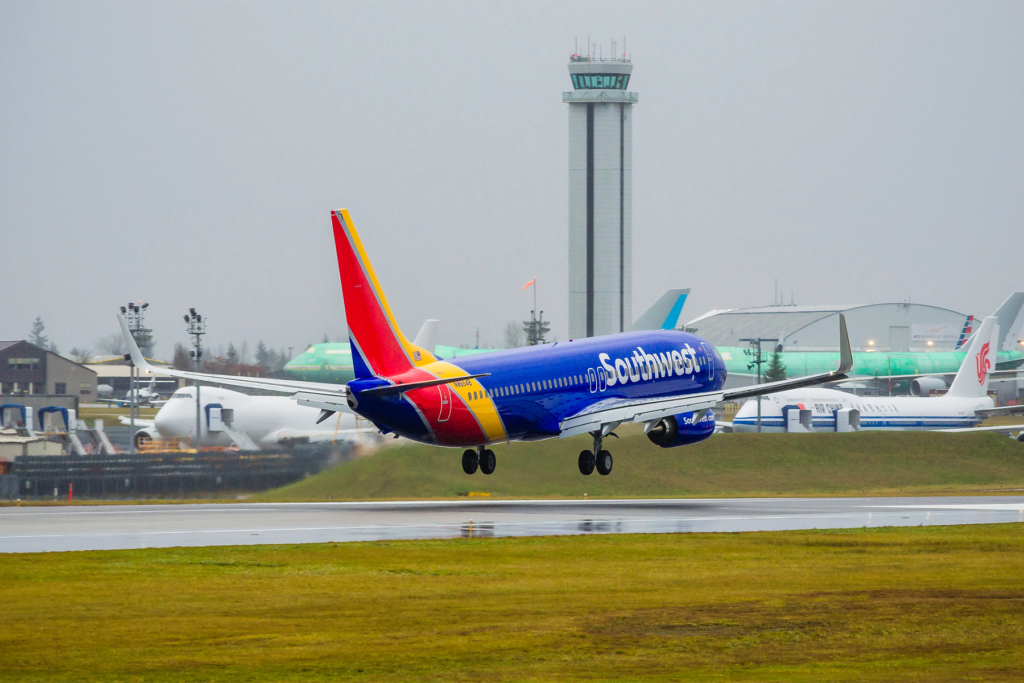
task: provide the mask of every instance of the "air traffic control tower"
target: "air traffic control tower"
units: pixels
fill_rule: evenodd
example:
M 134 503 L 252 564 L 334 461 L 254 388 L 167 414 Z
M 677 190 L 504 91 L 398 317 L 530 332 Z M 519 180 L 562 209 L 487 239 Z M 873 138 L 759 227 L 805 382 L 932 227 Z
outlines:
M 631 108 L 638 100 L 638 93 L 627 91 L 633 64 L 626 58 L 601 59 L 573 54 L 568 67 L 574 90 L 563 94 L 563 101 L 569 105 L 569 334 L 572 339 L 629 331 L 632 322 L 631 207 Z

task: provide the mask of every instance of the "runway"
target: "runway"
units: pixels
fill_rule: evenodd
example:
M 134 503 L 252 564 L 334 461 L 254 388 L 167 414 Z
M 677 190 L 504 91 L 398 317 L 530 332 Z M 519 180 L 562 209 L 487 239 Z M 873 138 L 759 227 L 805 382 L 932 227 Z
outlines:
M 190 546 L 340 542 L 400 539 L 531 536 L 604 533 L 680 533 L 1024 522 L 1024 495 L 999 497 L 706 499 L 442 501 L 163 505 L 132 505 L 0 508 L 0 552 L 75 551 Z

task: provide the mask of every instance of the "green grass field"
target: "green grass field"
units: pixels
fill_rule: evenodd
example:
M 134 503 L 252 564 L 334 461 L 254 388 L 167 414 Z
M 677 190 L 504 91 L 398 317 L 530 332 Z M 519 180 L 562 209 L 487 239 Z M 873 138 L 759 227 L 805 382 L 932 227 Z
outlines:
M 431 681 L 616 680 L 680 681 L 1018 681 L 1024 679 L 1024 524 L 984 526 L 690 535 L 634 535 L 234 547 L 0 556 L 4 616 L 0 681 L 306 681 L 333 680 Z
M 951 493 L 1024 487 L 1024 444 L 992 433 L 950 434 L 919 432 L 790 435 L 784 434 L 724 434 L 696 445 L 666 450 L 652 445 L 637 428 L 619 429 L 624 437 L 605 441 L 616 459 L 611 475 L 580 475 L 576 462 L 579 451 L 590 446 L 589 436 L 495 447 L 498 466 L 494 475 L 466 475 L 461 468 L 461 450 L 415 445 L 395 446 L 255 498 L 265 500 L 370 499 L 450 497 L 469 492 L 484 492 L 499 497 L 614 497 L 836 495 L 904 493 Z

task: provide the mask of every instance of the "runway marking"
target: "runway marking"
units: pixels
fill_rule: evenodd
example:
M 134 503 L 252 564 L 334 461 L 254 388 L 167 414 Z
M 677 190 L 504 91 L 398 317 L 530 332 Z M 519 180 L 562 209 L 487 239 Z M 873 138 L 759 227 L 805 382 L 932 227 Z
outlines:
M 153 505 L 63 506 L 55 508 L 0 508 L 0 517 L 8 516 L 59 515 L 162 514 L 176 513 L 269 511 L 275 509 L 327 507 L 345 509 L 468 507 L 565 507 L 579 505 L 607 507 L 626 506 L 641 507 L 675 505 L 683 506 L 704 505 L 774 504 L 793 503 L 813 504 L 823 501 L 846 503 L 853 507 L 865 498 L 731 498 L 727 499 L 569 499 L 557 500 L 533 499 L 460 501 L 456 500 L 426 501 L 409 500 L 403 501 L 344 501 L 251 503 L 247 502 L 212 504 L 207 503 L 157 504 Z M 861 507 L 902 507 L 878 505 L 861 505 Z M 905 507 L 942 507 L 939 505 L 904 506 Z M 1021 504 L 1007 504 L 1015 507 Z
M 977 503 L 975 504 L 944 504 L 922 505 L 878 505 L 864 506 L 862 507 L 902 509 L 963 510 L 1024 511 L 1024 506 L 1020 503 Z

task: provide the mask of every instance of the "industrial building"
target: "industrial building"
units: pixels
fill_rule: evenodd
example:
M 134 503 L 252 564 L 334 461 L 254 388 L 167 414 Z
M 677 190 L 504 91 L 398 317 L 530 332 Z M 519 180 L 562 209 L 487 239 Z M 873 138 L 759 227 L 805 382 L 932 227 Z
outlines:
M 96 373 L 101 397 L 123 397 L 129 394 L 131 390 L 131 367 L 119 357 L 110 361 L 86 364 L 85 366 Z M 137 379 L 140 387 L 149 385 L 150 381 L 154 380 L 155 388 L 158 394 L 164 398 L 168 397 L 179 388 L 180 382 L 177 378 L 167 377 L 146 377 Z M 165 365 L 162 361 L 150 360 L 153 365 Z
M 884 303 L 863 305 L 775 306 L 738 309 L 714 310 L 686 324 L 685 328 L 717 346 L 728 347 L 745 346 L 750 338 L 778 339 L 784 351 L 838 351 L 838 314 L 844 313 L 853 351 L 904 352 L 953 351 L 969 316 L 946 308 L 912 303 Z
M 631 199 L 632 105 L 638 102 L 638 93 L 627 91 L 633 65 L 627 57 L 604 59 L 573 54 L 568 67 L 574 90 L 562 93 L 569 112 L 569 338 L 581 338 L 629 331 L 632 322 Z
M 57 406 L 77 410 L 79 402 L 91 402 L 96 400 L 97 374 L 80 364 L 26 341 L 0 341 L 0 404 L 15 403 L 31 407 L 36 410 L 46 406 Z

